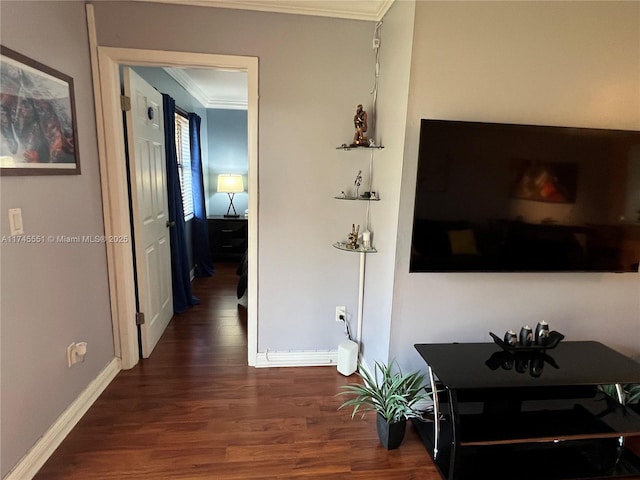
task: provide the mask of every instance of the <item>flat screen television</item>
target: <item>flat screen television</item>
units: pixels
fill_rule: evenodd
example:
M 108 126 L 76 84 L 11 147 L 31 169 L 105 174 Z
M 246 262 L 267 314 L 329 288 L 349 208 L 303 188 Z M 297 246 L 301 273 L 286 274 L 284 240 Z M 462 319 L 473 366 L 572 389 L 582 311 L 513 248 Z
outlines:
M 421 123 L 410 268 L 410 272 L 637 272 L 640 255 L 640 131 L 488 123 L 429 119 L 423 119 Z

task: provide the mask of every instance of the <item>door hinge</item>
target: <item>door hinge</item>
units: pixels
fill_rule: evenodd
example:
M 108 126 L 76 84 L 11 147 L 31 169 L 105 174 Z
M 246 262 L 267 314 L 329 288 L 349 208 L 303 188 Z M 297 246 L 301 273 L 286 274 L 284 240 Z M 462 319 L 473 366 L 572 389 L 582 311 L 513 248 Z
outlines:
M 136 325 L 141 325 L 145 324 L 145 320 L 144 313 L 142 312 L 137 312 L 136 315 Z
M 121 95 L 121 107 L 122 111 L 130 111 L 131 109 L 131 98 L 125 95 Z

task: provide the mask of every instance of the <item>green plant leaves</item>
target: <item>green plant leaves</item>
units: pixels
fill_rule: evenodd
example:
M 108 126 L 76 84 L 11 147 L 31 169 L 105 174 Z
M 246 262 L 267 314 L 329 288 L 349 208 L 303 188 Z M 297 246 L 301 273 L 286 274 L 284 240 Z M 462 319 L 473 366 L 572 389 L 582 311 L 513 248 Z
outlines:
M 369 372 L 360 365 L 357 374 L 363 383 L 345 385 L 341 387 L 342 391 L 337 395 L 352 395 L 353 397 L 342 404 L 339 408 L 353 407 L 352 418 L 361 411 L 363 416 L 371 410 L 381 414 L 387 422 L 393 422 L 414 417 L 422 417 L 421 412 L 415 409 L 415 404 L 427 398 L 431 397 L 432 393 L 426 380 L 426 375 L 416 372 L 404 375 L 393 360 L 388 366 L 381 362 L 376 362 L 373 371 Z
M 634 404 L 640 402 L 640 384 L 621 384 L 622 389 L 623 405 Z M 612 384 L 606 385 L 600 385 L 598 388 L 608 395 L 617 400 L 618 400 L 618 396 L 616 386 Z
M 626 389 L 627 397 L 627 404 L 631 404 L 638 403 L 640 402 L 640 384 L 628 384 Z

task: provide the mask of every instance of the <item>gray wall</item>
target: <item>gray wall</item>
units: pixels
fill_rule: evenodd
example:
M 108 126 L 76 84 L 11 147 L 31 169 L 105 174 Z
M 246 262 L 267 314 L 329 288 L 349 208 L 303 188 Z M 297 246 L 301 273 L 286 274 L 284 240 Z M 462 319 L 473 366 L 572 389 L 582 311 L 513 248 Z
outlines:
M 107 273 L 105 244 L 65 244 L 52 242 L 40 245 L 10 244 L 2 242 L 0 246 L 1 318 L 1 458 L 0 475 L 4 476 L 112 359 L 114 355 Z M 100 235 L 104 233 L 96 135 L 96 127 L 84 2 L 21 2 L 3 1 L 1 5 L 0 26 L 3 45 L 74 78 L 81 175 L 0 177 L 0 234 L 9 235 L 7 208 L 22 208 L 25 235 Z M 88 352 L 85 362 L 67 368 L 66 347 L 76 341 L 88 341 Z
M 352 224 L 361 222 L 362 212 L 354 205 L 346 205 L 331 198 L 352 183 L 360 165 L 335 147 L 353 138 L 353 116 L 357 103 L 367 104 L 373 76 L 372 22 L 186 6 L 151 5 L 140 2 L 95 2 L 98 43 L 105 46 L 252 56 L 259 57 L 260 110 L 259 115 L 259 277 L 258 336 L 259 350 L 332 350 L 342 339 L 342 327 L 334 321 L 334 305 L 344 305 L 355 314 L 357 306 L 358 256 L 334 249 L 331 244 L 346 237 Z M 189 35 L 167 35 L 164 27 L 171 23 L 177 31 L 188 31 Z
M 208 215 L 221 215 L 226 214 L 229 204 L 229 194 L 217 192 L 217 183 L 218 173 L 242 174 L 246 192 L 248 184 L 247 176 L 248 172 L 248 151 L 247 110 L 207 109 L 209 148 L 207 158 L 207 171 L 209 188 L 207 192 L 208 210 Z M 248 193 L 239 193 L 234 196 L 234 205 L 238 215 L 243 215 L 248 206 Z
M 629 129 L 640 129 L 640 2 L 417 2 L 414 33 L 409 107 L 398 235 L 397 263 L 390 351 L 406 367 L 420 367 L 424 365 L 412 346 L 414 342 L 490 341 L 489 330 L 500 334 L 509 328 L 519 329 L 525 323 L 532 325 L 543 319 L 571 340 L 599 340 L 627 354 L 638 356 L 640 352 L 640 285 L 637 274 L 563 273 L 440 274 L 408 272 L 420 118 L 433 118 Z
M 378 131 L 385 149 L 375 158 L 374 184 L 384 200 L 372 205 L 372 228 L 378 253 L 367 258 L 364 341 L 368 361 L 396 355 L 402 366 L 424 367 L 411 345 L 420 341 L 489 341 L 488 332 L 544 319 L 571 339 L 596 338 L 626 353 L 637 355 L 640 336 L 640 287 L 635 274 L 407 274 L 420 117 L 427 117 L 640 129 L 640 35 L 639 2 L 417 2 L 413 46 L 409 45 L 414 3 L 400 0 L 390 11 L 383 27 Z M 352 223 L 363 223 L 363 202 L 339 202 L 331 197 L 350 187 L 359 168 L 368 173 L 368 152 L 342 152 L 335 147 L 352 139 L 354 106 L 362 102 L 370 112 L 373 74 L 372 22 L 129 2 L 95 2 L 100 45 L 255 56 L 260 60 L 259 350 L 333 350 L 342 338 L 342 329 L 333 319 L 335 305 L 346 305 L 354 321 L 357 304 L 358 256 L 333 249 L 330 244 L 346 237 Z M 50 245 L 35 247 L 2 244 L 0 248 L 2 267 L 2 369 L 2 476 L 6 473 L 113 357 L 105 249 L 99 245 Z M 27 234 L 98 234 L 103 230 L 94 115 L 83 2 L 1 2 L 2 44 L 75 77 L 82 176 L 0 178 L 1 234 L 7 235 L 6 208 L 22 207 Z M 71 341 L 89 341 L 88 361 L 69 370 L 66 365 L 65 348 Z M 170 36 L 158 26 L 170 23 L 190 35 Z M 32 28 L 24 29 L 23 18 L 29 18 Z
M 392 296 L 394 281 L 395 255 L 398 219 L 398 205 L 402 188 L 402 168 L 411 58 L 412 30 L 415 6 L 411 1 L 396 1 L 385 16 L 381 31 L 380 73 L 378 99 L 378 121 L 376 129 L 379 133 L 379 141 L 385 148 L 375 154 L 374 161 L 373 188 L 379 192 L 381 201 L 370 203 L 371 228 L 374 244 L 379 253 L 367 255 L 366 264 L 363 328 L 363 354 L 370 366 L 377 360 L 388 361 L 391 326 Z

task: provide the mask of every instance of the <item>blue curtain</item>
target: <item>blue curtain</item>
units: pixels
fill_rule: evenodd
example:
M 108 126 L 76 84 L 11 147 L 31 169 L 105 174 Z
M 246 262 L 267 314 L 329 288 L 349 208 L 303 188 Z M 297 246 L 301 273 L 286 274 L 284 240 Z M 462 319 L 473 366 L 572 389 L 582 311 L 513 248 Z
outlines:
M 188 113 L 190 137 L 191 167 L 194 217 L 192 221 L 192 235 L 193 255 L 195 266 L 195 277 L 202 277 L 212 276 L 214 272 L 213 262 L 209 245 L 209 241 L 203 179 L 203 173 L 201 157 L 200 136 L 200 130 L 201 118 L 195 113 Z
M 174 313 L 182 313 L 192 306 L 200 303 L 198 299 L 192 295 L 190 276 L 190 271 L 186 241 L 184 217 L 175 141 L 175 100 L 167 94 L 163 94 L 164 123 L 168 198 L 169 221 L 173 223 L 170 229 L 171 261 L 172 273 L 173 305 Z

